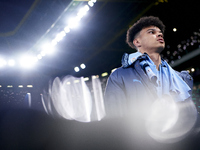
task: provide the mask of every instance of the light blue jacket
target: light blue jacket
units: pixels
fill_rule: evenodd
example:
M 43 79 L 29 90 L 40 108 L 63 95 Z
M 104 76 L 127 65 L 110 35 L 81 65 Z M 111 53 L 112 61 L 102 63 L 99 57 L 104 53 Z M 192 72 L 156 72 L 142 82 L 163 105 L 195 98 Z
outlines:
M 129 62 L 129 55 L 125 53 L 122 59 L 122 67 L 121 67 L 117 69 L 109 76 L 105 92 L 105 106 L 107 114 L 112 115 L 122 115 L 130 110 L 138 113 L 142 113 L 144 111 L 140 108 L 146 109 L 158 98 L 157 95 L 156 87 L 155 86 L 149 79 L 142 67 L 141 69 L 140 60 L 145 59 L 149 56 L 145 53 L 137 58 L 131 65 Z M 193 84 L 193 79 L 186 70 L 181 72 L 177 72 L 177 73 L 188 85 L 192 90 Z

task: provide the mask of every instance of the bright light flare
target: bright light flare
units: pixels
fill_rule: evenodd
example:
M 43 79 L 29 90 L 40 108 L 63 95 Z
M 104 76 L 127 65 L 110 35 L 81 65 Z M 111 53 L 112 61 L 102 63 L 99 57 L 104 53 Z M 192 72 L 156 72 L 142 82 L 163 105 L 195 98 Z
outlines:
M 89 10 L 90 9 L 88 5 L 85 5 L 85 6 L 81 8 L 77 14 L 78 18 L 80 18 L 80 19 L 84 16 L 86 15 Z
M 76 17 L 74 18 L 70 18 L 68 22 L 68 27 L 72 29 L 77 28 L 79 26 L 79 22 L 81 18 L 80 17 Z
M 84 80 L 85 81 L 89 81 L 89 77 L 85 77 Z
M 155 101 L 152 105 L 150 110 L 148 113 L 148 117 L 146 123 L 146 128 L 150 136 L 156 140 L 157 141 L 164 143 L 173 143 L 182 140 L 193 128 L 195 124 L 197 116 L 197 112 L 193 102 L 190 100 L 182 102 L 174 102 L 174 101 L 170 96 Z
M 178 30 L 175 28 L 173 28 L 173 31 L 176 32 Z
M 53 39 L 51 42 L 52 47 L 53 46 L 56 46 L 58 42 L 57 43 L 56 39 Z
M 67 25 L 64 29 L 65 33 L 69 33 L 70 31 L 69 25 L 68 27 Z
M 47 43 L 43 45 L 42 48 L 41 55 L 44 56 L 47 54 L 52 54 L 55 49 L 54 45 L 51 43 Z
M 65 31 L 61 31 L 61 32 L 57 34 L 55 40 L 56 42 L 60 42 L 65 36 L 66 35 Z
M 76 67 L 74 68 L 75 72 L 79 72 L 80 71 L 79 67 Z
M 88 10 L 89 12 L 89 8 L 90 9 L 88 5 L 85 5 L 83 8 L 83 10 L 87 12 Z
M 104 105 L 103 100 L 103 94 L 100 80 L 98 79 L 93 79 L 93 90 L 92 94 L 86 83 L 89 79 L 88 77 L 84 78 L 83 77 L 79 78 L 78 78 L 71 76 L 66 76 L 61 80 L 57 76 L 54 80 L 52 84 L 49 88 L 49 95 L 50 97 L 44 94 L 43 105 L 44 109 L 48 108 L 48 104 L 53 105 L 56 111 L 52 111 L 52 115 L 54 112 L 58 114 L 64 118 L 67 119 L 71 120 L 75 120 L 83 122 L 90 122 L 93 120 L 101 120 L 105 115 Z M 97 115 L 95 119 L 92 115 L 91 116 L 92 111 L 95 111 L 96 109 Z M 94 108 L 93 109 L 93 104 L 94 100 L 96 104 Z M 91 95 L 94 94 L 94 96 Z
M 21 57 L 20 62 L 21 66 L 25 68 L 29 68 L 34 66 L 36 64 L 37 60 L 37 58 L 35 57 L 26 55 L 26 56 Z
M 17 87 L 22 88 L 23 88 L 23 85 L 20 85 Z
M 94 3 L 96 3 L 96 0 L 90 0 Z
M 81 69 L 85 69 L 86 67 L 86 65 L 84 64 L 82 64 L 80 65 Z
M 0 67 L 3 67 L 7 65 L 6 59 L 5 61 L 3 58 L 0 58 Z
M 91 1 L 88 1 L 88 5 L 91 7 L 95 6 L 93 5 L 95 4 Z
M 7 88 L 13 88 L 13 85 L 7 85 Z
M 8 65 L 12 67 L 15 66 L 15 60 L 11 59 L 8 61 Z
M 105 72 L 104 73 L 103 72 L 101 76 L 104 77 L 108 76 L 108 74 L 109 73 Z
M 42 55 L 40 54 L 38 54 L 37 56 L 37 60 L 38 58 L 39 60 L 42 59 Z
M 90 93 L 88 88 L 85 82 L 84 82 L 83 78 L 78 78 L 80 79 L 73 77 L 65 77 L 62 82 L 61 82 L 59 78 L 55 78 L 55 80 L 53 82 L 51 93 L 52 103 L 54 106 L 54 107 L 61 116 L 67 119 L 74 119 L 78 121 L 85 122 L 90 122 L 90 116 L 92 108 L 92 101 Z M 75 83 L 76 80 L 81 81 Z M 70 82 L 72 84 L 67 84 Z
M 93 74 L 92 79 L 98 79 L 100 77 L 98 75 L 94 75 Z
M 193 68 L 191 68 L 191 72 L 195 72 L 195 69 Z
M 33 85 L 27 85 L 28 88 L 33 88 Z

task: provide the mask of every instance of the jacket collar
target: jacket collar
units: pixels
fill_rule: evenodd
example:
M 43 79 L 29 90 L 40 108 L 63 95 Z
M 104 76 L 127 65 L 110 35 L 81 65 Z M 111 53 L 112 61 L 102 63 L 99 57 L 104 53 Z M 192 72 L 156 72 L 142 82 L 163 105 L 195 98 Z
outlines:
M 122 67 L 125 68 L 129 67 L 130 66 L 137 60 L 145 60 L 150 59 L 147 53 L 141 54 L 143 53 L 137 52 L 133 53 L 130 54 L 124 53 L 124 55 L 122 57 L 121 64 L 122 62 Z M 161 63 L 162 67 L 167 67 L 167 63 L 162 57 L 161 59 Z

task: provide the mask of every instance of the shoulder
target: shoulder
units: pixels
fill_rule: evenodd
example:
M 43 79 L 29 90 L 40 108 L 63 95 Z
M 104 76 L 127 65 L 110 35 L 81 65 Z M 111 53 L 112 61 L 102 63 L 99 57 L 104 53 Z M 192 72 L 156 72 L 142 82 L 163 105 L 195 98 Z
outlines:
M 110 74 L 113 76 L 117 76 L 123 73 L 125 68 L 121 67 L 120 67 L 116 69 Z
M 176 72 L 188 85 L 192 90 L 193 84 L 193 79 L 191 75 L 190 75 L 188 71 L 183 70 L 183 71 L 180 72 L 176 71 Z
M 118 68 L 110 74 L 110 77 L 114 77 L 118 78 L 128 76 L 131 74 L 131 75 L 135 73 L 134 70 L 134 66 L 133 65 L 126 68 L 122 67 L 120 67 Z
M 116 69 L 110 74 L 109 79 L 112 80 L 119 80 L 121 77 L 122 79 L 122 77 L 124 73 L 124 68 L 122 67 L 120 67 Z
M 192 76 L 190 75 L 188 71 L 183 70 L 183 71 L 180 72 L 176 71 L 179 76 L 183 79 L 186 79 L 193 80 Z

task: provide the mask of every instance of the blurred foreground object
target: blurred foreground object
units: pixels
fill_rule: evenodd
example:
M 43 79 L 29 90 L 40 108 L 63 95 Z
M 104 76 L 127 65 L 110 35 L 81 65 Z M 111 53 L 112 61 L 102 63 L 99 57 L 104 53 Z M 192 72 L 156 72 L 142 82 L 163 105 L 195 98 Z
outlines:
M 146 122 L 146 128 L 149 135 L 158 142 L 171 143 L 179 141 L 184 138 L 192 131 L 193 131 L 193 127 L 195 126 L 197 119 L 197 111 L 193 101 L 189 100 L 184 101 L 180 102 L 174 102 L 173 98 L 167 97 L 166 97 L 159 100 L 156 100 L 152 105 L 148 116 Z
M 43 106 L 46 112 L 50 114 L 57 114 L 62 117 L 66 119 L 73 120 L 75 120 L 83 122 L 89 122 L 93 120 L 101 120 L 105 115 L 103 96 L 103 94 L 101 84 L 99 79 L 94 76 L 92 78 L 92 82 L 91 91 L 85 82 L 83 77 L 79 78 L 76 78 L 72 76 L 66 76 L 61 81 L 58 77 L 54 79 L 53 83 L 49 87 L 49 94 L 46 93 L 41 97 L 42 99 Z M 95 113 L 95 117 L 94 115 L 93 113 Z

